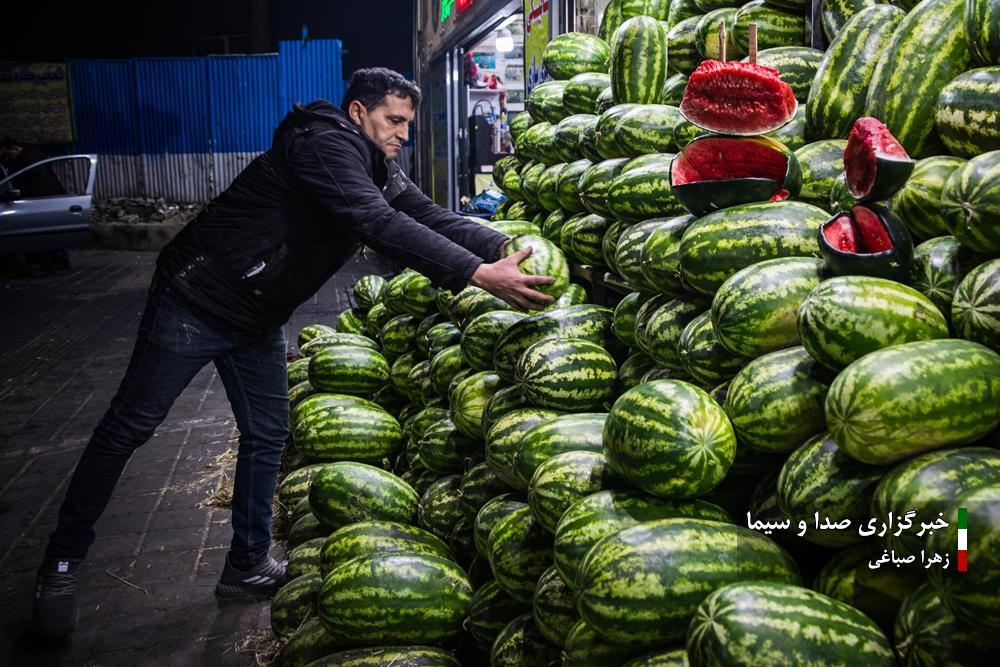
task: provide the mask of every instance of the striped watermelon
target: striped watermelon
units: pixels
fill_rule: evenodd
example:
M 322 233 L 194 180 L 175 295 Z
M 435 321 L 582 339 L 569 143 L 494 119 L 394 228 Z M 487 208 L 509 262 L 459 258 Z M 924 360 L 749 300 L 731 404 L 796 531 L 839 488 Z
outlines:
M 378 646 L 369 648 L 346 650 L 331 654 L 313 663 L 309 667 L 398 667 L 403 664 L 409 667 L 460 667 L 461 664 L 454 655 L 443 649 L 425 646 Z
M 556 568 L 552 566 L 545 570 L 539 578 L 532 599 L 532 615 L 535 623 L 541 633 L 556 646 L 562 646 L 571 628 L 580 617 L 575 608 L 573 591 L 564 581 Z
M 461 487 L 461 503 L 464 514 L 469 520 L 474 520 L 480 509 L 491 499 L 507 491 L 508 487 L 500 480 L 485 461 L 472 467 L 462 476 Z
M 798 312 L 798 333 L 803 345 L 812 357 L 826 366 L 839 371 L 867 353 L 902 343 L 948 337 L 948 325 L 943 315 L 931 300 L 916 290 L 894 281 L 868 276 L 839 276 L 823 282 L 805 299 Z
M 744 527 L 723 522 L 695 519 L 667 519 L 642 524 L 608 536 L 589 551 L 576 576 L 579 593 L 577 601 L 582 618 L 605 639 L 639 648 L 654 648 L 682 638 L 685 627 L 706 595 L 729 583 L 750 580 L 798 584 L 801 580 L 794 561 L 773 541 Z M 641 616 L 634 612 L 642 608 Z
M 419 439 L 416 450 L 423 464 L 427 469 L 440 475 L 464 472 L 469 463 L 482 458 L 482 440 L 478 438 L 471 438 L 458 430 L 453 421 L 449 419 L 443 419 L 430 425 Z
M 483 371 L 469 376 L 459 382 L 449 400 L 451 407 L 451 417 L 459 431 L 470 438 L 479 438 L 482 433 L 482 416 L 486 405 L 490 397 L 500 389 L 501 378 L 494 373 Z
M 288 364 L 287 371 L 287 381 L 289 386 L 293 386 L 304 382 L 308 382 L 308 371 L 310 360 L 308 357 L 303 357 Z
M 538 191 L 541 174 L 549 167 L 543 163 L 540 162 L 532 164 L 521 173 L 521 189 L 524 199 L 532 204 L 539 205 Z
M 311 385 L 319 391 L 346 394 L 371 395 L 389 380 L 389 366 L 385 357 L 370 348 L 347 345 L 335 345 L 320 349 L 308 360 L 308 378 Z
M 497 496 L 485 503 L 476 516 L 474 523 L 474 538 L 477 550 L 481 556 L 488 556 L 488 549 L 489 537 L 493 529 L 501 519 L 515 511 L 528 507 L 524 501 L 522 495 L 515 493 L 505 493 Z
M 567 338 L 542 340 L 527 349 L 515 368 L 515 378 L 529 400 L 538 406 L 568 411 L 580 411 L 595 408 L 613 395 L 617 375 L 617 368 L 614 360 L 604 348 L 587 340 Z
M 434 384 L 431 377 L 431 364 L 429 360 L 424 360 L 416 363 L 412 366 L 407 376 L 406 381 L 412 393 L 412 399 L 416 401 L 431 401 L 438 397 Z
M 558 35 L 547 44 L 542 57 L 544 67 L 550 76 L 557 80 L 567 80 L 581 74 L 596 72 L 606 72 L 610 66 L 611 48 L 605 40 L 590 34 L 578 32 L 570 32 Z
M 314 461 L 340 461 L 349 460 L 376 461 L 395 454 L 402 444 L 402 430 L 398 421 L 382 408 L 368 402 L 360 403 L 344 400 L 338 404 L 326 404 L 308 399 L 297 406 L 302 409 L 293 427 L 293 438 L 299 451 Z M 322 401 L 327 395 L 321 394 L 310 398 Z
M 870 505 L 876 486 L 887 471 L 885 467 L 862 464 L 843 453 L 825 431 L 811 438 L 791 454 L 784 464 L 778 478 L 776 499 L 781 512 L 796 524 L 805 519 L 810 526 L 803 536 L 806 540 L 825 546 L 842 548 L 864 540 L 857 527 L 865 524 L 870 518 Z M 828 517 L 834 522 L 850 519 L 850 526 L 845 529 L 820 529 L 812 520 L 817 511 L 820 517 Z
M 712 303 L 712 323 L 720 342 L 733 353 L 753 358 L 769 352 L 796 345 L 799 341 L 796 325 L 798 309 L 807 296 L 822 280 L 823 260 L 808 258 L 782 258 L 764 261 L 741 270 L 728 279 L 719 289 Z
M 566 288 L 569 282 L 569 269 L 563 252 L 550 241 L 540 236 L 521 236 L 508 243 L 504 251 L 504 256 L 509 256 L 525 248 L 531 247 L 531 255 L 519 263 L 519 267 L 524 273 L 529 274 L 549 276 L 555 279 L 554 283 L 547 285 L 541 285 L 534 287 L 539 291 L 552 296 L 558 298 Z
M 994 662 L 995 655 L 1000 648 L 1000 639 L 997 635 L 961 621 L 944 605 L 932 586 L 927 583 L 904 599 L 895 622 L 894 642 L 901 667 L 922 667 L 926 665 L 974 665 L 986 667 Z
M 950 234 L 947 222 L 942 212 L 941 197 L 945 184 L 951 174 L 965 163 L 963 159 L 947 156 L 936 156 L 917 161 L 912 174 L 903 187 L 891 200 L 892 209 L 900 216 L 912 234 L 923 239 L 927 239 Z
M 588 551 L 604 537 L 645 522 L 671 518 L 686 517 L 726 522 L 730 520 L 728 514 L 721 508 L 702 500 L 680 501 L 669 501 L 645 495 L 635 491 L 622 489 L 600 491 L 576 501 L 562 515 L 555 529 L 554 561 L 563 579 L 574 588 L 579 567 Z
M 643 649 L 622 645 L 605 639 L 589 625 L 581 619 L 570 627 L 566 638 L 563 652 L 564 664 L 569 665 L 589 665 L 595 667 L 616 667 L 643 652 Z
M 675 146 L 672 129 L 681 116 L 678 107 L 664 104 L 643 104 L 635 107 L 623 115 L 617 125 L 617 141 L 628 157 L 636 157 L 653 153 L 666 153 L 675 151 Z
M 305 326 L 299 332 L 297 339 L 297 344 L 300 348 L 315 339 L 322 336 L 332 336 L 337 334 L 335 329 L 326 325 L 316 323 Z
M 612 159 L 624 157 L 624 151 L 618 144 L 616 140 L 617 134 L 617 126 L 621 118 L 636 106 L 635 104 L 617 104 L 599 114 L 598 124 L 595 130 L 594 138 L 597 151 L 604 159 Z
M 802 663 L 814 660 L 820 664 L 853 664 L 894 666 L 895 660 L 889 641 L 871 619 L 844 603 L 791 583 L 779 581 L 735 583 L 717 590 L 698 605 L 687 636 L 688 655 L 693 666 L 728 664 L 776 664 L 781 662 Z
M 560 209 L 559 202 L 557 196 L 557 184 L 559 175 L 566 165 L 565 163 L 560 163 L 555 165 L 547 167 L 540 177 L 537 193 L 539 204 L 545 209 L 549 211 L 555 211 Z
M 600 161 L 587 168 L 580 177 L 578 187 L 579 197 L 583 205 L 589 212 L 606 217 L 612 215 L 607 207 L 607 196 L 611 183 L 628 161 L 627 157 Z
M 725 281 L 741 269 L 766 259 L 796 256 L 820 256 L 817 235 L 820 225 L 830 217 L 824 210 L 802 202 L 778 201 L 739 205 L 708 214 L 694 222 L 683 235 L 679 250 L 679 264 L 685 283 L 693 289 L 709 296 L 713 295 Z
M 617 245 L 622 233 L 629 225 L 620 221 L 615 221 L 608 229 L 602 243 L 602 253 L 604 257 L 604 262 L 615 275 L 619 272 L 616 261 L 616 257 Z
M 615 33 L 612 45 L 612 53 L 610 63 L 611 83 L 614 99 L 619 103 L 651 104 L 657 101 L 666 77 L 667 45 L 666 35 L 660 22 L 648 16 L 638 16 L 626 20 Z
M 554 243 L 559 244 L 561 228 L 570 218 L 569 214 L 561 209 L 557 209 L 546 216 L 541 229 L 541 235 Z
M 580 264 L 598 267 L 603 265 L 602 243 L 604 235 L 612 222 L 601 216 L 593 214 L 580 214 L 569 221 L 560 229 L 560 245 L 568 255 L 574 258 Z
M 291 519 L 292 525 L 288 532 L 287 542 L 290 548 L 294 548 L 310 540 L 320 537 L 327 537 L 331 531 L 320 523 L 310 511 L 297 519 Z
M 821 21 L 824 34 L 828 43 L 833 42 L 845 25 L 854 15 L 867 8 L 878 4 L 878 0 L 826 0 L 822 3 L 821 12 Z
M 515 599 L 524 602 L 530 602 L 538 579 L 552 561 L 552 535 L 543 529 L 528 507 L 522 507 L 498 520 L 489 535 L 487 546 L 488 558 L 498 584 Z
M 702 58 L 697 48 L 698 44 L 697 29 L 703 15 L 699 14 L 684 19 L 672 25 L 667 34 L 668 54 L 668 65 L 671 71 L 687 76 L 696 69 Z
M 648 296 L 637 291 L 630 293 L 620 300 L 614 311 L 612 330 L 617 339 L 623 344 L 629 347 L 635 347 L 636 343 L 634 326 L 637 312 Z
M 949 511 L 955 499 L 976 489 L 1000 483 L 1000 453 L 996 449 L 976 446 L 925 453 L 897 465 L 883 478 L 876 489 L 871 508 L 871 517 L 888 517 L 890 511 L 897 517 L 903 517 L 912 510 L 914 522 L 934 520 L 938 515 Z M 898 536 L 893 529 L 880 538 L 882 545 L 900 556 L 919 555 L 920 549 L 927 549 L 930 554 L 930 535 L 917 536 L 918 531 L 902 531 Z M 955 516 L 944 516 L 945 521 L 954 522 Z M 970 516 L 975 513 L 970 508 Z
M 750 362 L 733 379 L 728 387 L 725 410 L 740 441 L 761 450 L 778 453 L 792 451 L 807 439 L 825 430 L 824 400 L 829 388 L 830 376 L 801 346 L 766 354 Z
M 982 64 L 1000 64 L 1000 6 L 996 0 L 968 0 L 965 4 L 965 23 L 974 55 Z
M 558 663 L 560 659 L 559 649 L 547 641 L 535 624 L 530 613 L 526 613 L 510 622 L 498 635 L 490 651 L 489 663 L 491 667 L 547 667 Z
M 316 600 L 322 581 L 322 576 L 318 573 L 304 575 L 291 580 L 278 591 L 271 603 L 270 618 L 271 628 L 275 637 L 285 637 L 291 635 L 298 627 L 315 613 Z
M 968 264 L 976 261 L 973 253 L 963 248 L 954 236 L 944 236 L 928 240 L 916 247 L 910 273 L 910 283 L 920 292 L 931 300 L 950 321 L 953 300 L 956 289 L 968 270 Z
M 605 422 L 604 447 L 609 468 L 618 476 L 648 493 L 667 498 L 686 498 L 700 495 L 714 488 L 724 477 L 735 457 L 736 441 L 732 426 L 722 409 L 703 391 L 688 383 L 674 380 L 665 380 L 638 385 L 624 394 L 614 403 Z
M 738 46 L 734 39 L 733 20 L 738 10 L 737 7 L 727 6 L 711 10 L 701 17 L 696 28 L 695 46 L 702 59 L 721 60 L 720 42 L 721 24 L 725 24 L 728 37 L 726 41 L 726 60 L 739 60 L 747 55 L 747 48 Z
M 688 324 L 706 309 L 707 302 L 698 297 L 690 296 L 683 299 L 671 299 L 664 297 L 646 303 L 653 307 L 646 318 L 642 320 L 642 316 L 647 314 L 641 311 L 637 319 L 637 331 L 636 335 L 638 346 L 661 366 L 682 370 L 683 366 L 678 353 L 677 342 Z
M 316 463 L 298 468 L 288 473 L 278 486 L 276 493 L 277 499 L 280 504 L 287 508 L 293 507 L 303 499 L 308 497 L 311 480 L 328 464 L 322 463 Z
M 453 553 L 443 541 L 435 535 L 422 528 L 397 522 L 369 520 L 343 526 L 328 536 L 322 547 L 320 554 L 320 572 L 324 577 L 341 565 L 353 559 L 375 553 L 406 552 L 433 555 L 448 559 L 454 559 Z
M 526 98 L 525 103 L 526 108 L 533 116 L 551 124 L 556 124 L 567 114 L 562 104 L 562 99 L 567 83 L 566 81 L 555 81 L 549 80 L 534 87 Z M 532 130 L 539 126 L 535 125 L 525 135 L 530 135 Z
M 574 75 L 569 82 L 564 90 L 563 103 L 567 111 L 572 114 L 596 114 L 596 104 L 598 96 L 610 85 L 610 76 L 602 71 L 589 71 Z
M 294 385 L 290 385 L 288 389 L 288 406 L 294 410 L 297 405 L 317 392 L 307 380 Z
M 431 383 L 437 395 L 442 396 L 446 395 L 450 382 L 459 371 L 467 367 L 460 345 L 454 345 L 440 352 L 430 360 L 430 373 Z
M 548 531 L 554 533 L 557 525 L 564 512 L 577 501 L 591 494 L 615 484 L 616 480 L 607 468 L 603 453 L 587 451 L 568 451 L 556 455 L 539 465 L 529 483 L 528 504 L 540 524 Z
M 517 409 L 531 407 L 530 403 L 519 387 L 515 385 L 498 390 L 489 400 L 483 414 L 483 435 L 486 437 L 498 419 L 504 415 Z
M 535 472 L 540 465 L 557 454 L 574 451 L 602 452 L 603 432 L 607 413 L 582 413 L 553 417 L 535 424 L 521 436 L 513 461 L 515 474 L 523 485 L 528 488 Z
M 809 89 L 806 106 L 807 136 L 813 139 L 847 138 L 855 120 L 865 115 L 865 104 L 870 84 L 881 55 L 891 41 L 894 32 L 906 15 L 902 9 L 886 4 L 875 4 L 856 13 L 844 24 L 824 55 Z
M 868 90 L 864 115 L 880 119 L 912 158 L 918 159 L 945 152 L 934 125 L 934 116 L 939 93 L 950 81 L 966 70 L 971 58 L 969 39 L 964 20 L 965 0 L 925 0 L 910 11 L 895 31 L 878 62 Z
M 372 306 L 366 317 L 365 322 L 366 333 L 373 338 L 380 338 L 381 331 L 383 327 L 393 316 L 393 314 L 384 303 L 380 302 Z
M 465 573 L 454 563 L 441 557 L 423 554 L 393 553 L 356 558 L 335 568 L 325 579 L 318 598 L 319 618 L 330 633 L 355 645 L 378 645 L 389 637 L 400 643 L 430 644 L 452 637 L 460 632 L 468 603 L 472 595 L 472 588 Z
M 615 395 L 619 395 L 639 384 L 641 385 L 643 376 L 652 369 L 657 368 L 656 362 L 648 355 L 640 351 L 636 351 L 629 355 L 622 363 L 619 368 L 619 376 Z
M 655 218 L 638 224 L 633 224 L 624 229 L 619 237 L 615 252 L 615 259 L 614 264 L 618 273 L 634 290 L 650 292 L 654 291 L 654 287 L 647 282 L 642 270 L 642 250 L 646 241 L 654 231 L 667 221 L 663 219 Z
M 480 371 L 490 370 L 493 365 L 493 350 L 497 340 L 504 331 L 516 322 L 524 318 L 525 314 L 513 311 L 494 311 L 478 316 L 470 321 L 461 335 L 461 351 L 467 363 L 472 367 Z
M 767 133 L 764 136 L 774 139 L 782 143 L 791 151 L 796 151 L 806 145 L 806 109 L 804 104 L 800 104 L 797 109 L 794 116 L 788 123 L 777 129 Z
M 373 340 L 367 336 L 348 333 L 333 332 L 331 333 L 324 333 L 313 338 L 301 346 L 299 351 L 302 357 L 310 357 L 324 347 L 334 345 L 347 345 L 361 347 L 366 347 L 373 350 L 378 350 L 378 344 Z
M 350 333 L 360 335 L 364 334 L 364 327 L 365 323 L 363 319 L 364 312 L 357 309 L 349 309 L 340 313 L 337 318 L 335 327 L 335 331 L 341 333 Z
M 970 160 L 953 172 L 947 181 L 941 196 L 942 211 L 953 234 L 962 244 L 975 251 L 995 254 L 1000 252 L 1000 198 L 997 185 L 1000 180 L 1000 150 L 982 154 Z
M 303 667 L 332 653 L 345 648 L 347 644 L 345 640 L 336 638 L 327 631 L 318 618 L 313 618 L 304 622 L 289 638 L 279 651 L 278 657 L 281 665 L 291 667 Z
M 504 380 L 513 381 L 515 367 L 519 359 L 530 346 L 544 339 L 557 336 L 563 337 L 582 338 L 610 348 L 613 341 L 611 327 L 613 312 L 607 308 L 591 305 L 580 305 L 539 313 L 525 318 L 511 325 L 498 339 L 493 354 L 493 367 Z
M 1000 353 L 1000 258 L 982 264 L 970 271 L 957 288 L 951 308 L 952 323 L 956 332 L 960 337 L 981 343 Z
M 963 574 L 936 568 L 928 572 L 931 583 L 946 607 L 963 622 L 973 624 L 988 631 L 1000 628 L 1000 598 L 998 584 L 1000 573 L 996 546 L 1000 540 L 1000 482 L 993 482 L 954 498 L 945 513 L 945 519 L 950 524 L 942 531 L 935 532 L 930 541 L 931 553 L 949 553 L 957 544 L 961 550 L 963 542 L 967 542 L 967 573 Z M 967 540 L 959 539 L 958 512 L 959 507 L 968 509 Z
M 412 273 L 402 285 L 401 295 L 402 299 L 401 306 L 405 312 L 419 318 L 426 317 L 436 310 L 436 291 L 429 278 L 418 273 Z
M 985 152 L 1000 149 L 1000 103 L 997 99 L 1000 88 L 1000 67 L 983 67 L 960 74 L 943 88 L 938 98 L 935 114 L 935 123 L 938 134 L 951 153 L 963 157 L 970 158 Z
M 807 44 L 805 26 L 801 11 L 796 12 L 783 10 L 761 0 L 753 0 L 740 8 L 732 18 L 730 38 L 736 48 L 746 54 L 749 50 L 749 25 L 755 22 L 758 26 L 758 48 L 762 50 L 786 46 L 802 46 Z
M 687 18 L 696 16 L 704 13 L 696 4 L 693 0 L 674 0 L 670 4 L 667 20 L 668 24 L 672 26 Z
M 905 598 L 915 590 L 925 581 L 924 572 L 918 568 L 879 568 L 873 571 L 869 564 L 876 561 L 885 553 L 877 541 L 867 541 L 839 551 L 823 565 L 810 587 L 817 592 L 850 605 L 874 620 L 887 635 L 891 636 L 895 619 Z
M 561 160 L 565 162 L 572 162 L 580 158 L 582 136 L 589 126 L 593 132 L 596 127 L 597 117 L 592 114 L 574 114 L 565 118 L 558 124 L 555 134 L 555 148 Z M 541 167 L 543 172 L 547 167 L 543 164 Z M 534 184 L 537 192 L 537 180 Z M 526 187 L 526 194 L 531 195 Z
M 415 349 L 417 332 L 420 320 L 410 315 L 398 315 L 386 321 L 381 330 L 379 337 L 386 358 L 393 359 L 409 351 Z
M 486 440 L 485 456 L 486 462 L 497 476 L 511 488 L 522 490 L 527 489 L 526 482 L 519 478 L 514 467 L 516 454 L 520 447 L 525 433 L 537 424 L 559 416 L 561 412 L 537 408 L 526 408 L 513 411 L 499 418 L 491 428 Z
M 829 139 L 808 144 L 795 151 L 795 155 L 801 169 L 802 183 L 798 199 L 824 209 L 829 206 L 831 189 L 837 177 L 844 172 L 843 155 L 847 145 L 846 139 Z
M 436 407 L 428 407 L 414 414 L 413 416 L 403 423 L 403 433 L 405 438 L 415 443 L 419 442 L 430 427 L 437 422 L 450 418 L 450 413 L 447 409 Z
M 412 523 L 415 518 L 419 496 L 409 485 L 391 473 L 369 465 L 350 462 L 339 462 L 327 465 L 320 470 L 310 483 L 309 498 L 313 513 L 323 524 L 335 529 L 353 522 L 369 520 L 382 520 Z
M 689 663 L 686 648 L 681 647 L 656 651 L 627 662 L 620 667 L 688 667 Z
M 681 280 L 680 253 L 681 238 L 696 219 L 691 214 L 665 220 L 657 226 L 643 243 L 640 254 L 640 270 L 647 284 L 663 294 L 679 297 L 683 295 L 685 288 Z
M 732 378 L 751 360 L 731 353 L 719 343 L 711 322 L 711 311 L 705 311 L 690 321 L 681 333 L 677 343 L 677 354 L 682 366 L 698 385 L 710 388 Z
M 811 85 L 816 77 L 817 71 L 824 56 L 824 51 L 804 46 L 780 46 L 759 51 L 757 55 L 757 64 L 779 70 L 779 78 L 787 83 L 791 88 L 797 100 L 801 103 L 806 102 Z M 748 61 L 748 57 L 743 60 Z
M 973 342 L 953 339 L 906 343 L 874 352 L 852 363 L 833 382 L 826 400 L 826 419 L 832 436 L 845 453 L 860 461 L 876 465 L 890 463 L 930 450 L 973 442 L 1000 425 L 1000 354 Z
M 530 611 L 529 605 L 516 600 L 504 591 L 494 579 L 476 590 L 470 601 L 467 614 L 466 628 L 480 646 L 489 648 L 504 628 L 514 619 Z
M 670 76 L 665 80 L 659 103 L 668 105 L 679 106 L 683 98 L 683 93 L 687 83 L 687 76 L 681 73 L 677 73 Z
M 461 487 L 462 475 L 449 475 L 438 480 L 429 486 L 423 494 L 417 508 L 417 522 L 419 526 L 443 539 L 447 539 L 453 526 L 461 520 L 463 512 L 461 506 Z
M 643 165 L 630 168 L 628 164 L 611 184 L 608 194 L 608 208 L 616 219 L 628 222 L 637 222 L 655 217 L 680 215 L 686 212 L 672 192 L 669 179 L 670 165 L 673 158 L 673 154 L 662 154 L 649 159 L 645 156 L 632 160 L 643 160 Z

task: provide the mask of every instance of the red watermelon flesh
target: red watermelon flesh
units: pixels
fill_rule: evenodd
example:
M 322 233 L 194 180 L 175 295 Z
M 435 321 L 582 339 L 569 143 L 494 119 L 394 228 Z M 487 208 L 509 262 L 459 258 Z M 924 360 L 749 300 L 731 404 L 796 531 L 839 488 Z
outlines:
M 696 182 L 748 178 L 761 178 L 783 183 L 788 169 L 788 157 L 766 144 L 750 140 L 722 137 L 708 137 L 692 143 L 675 159 L 671 175 L 673 186 Z
M 845 213 L 838 216 L 823 227 L 823 234 L 829 244 L 834 248 L 844 253 L 863 254 L 870 254 L 883 252 L 893 247 L 892 241 L 881 219 L 872 211 L 862 206 L 855 206 L 850 213 Z
M 848 189 L 854 197 L 867 201 L 886 199 L 891 196 L 903 186 L 913 170 L 913 163 L 905 149 L 892 134 L 887 127 L 873 117 L 862 117 L 855 122 L 848 137 L 848 143 L 844 153 L 844 162 Z
M 753 135 L 765 133 L 780 128 L 794 117 L 798 104 L 790 86 L 779 78 L 778 70 L 756 64 L 726 61 L 706 60 L 690 75 L 680 107 L 681 114 L 696 126 L 715 132 L 739 135 Z

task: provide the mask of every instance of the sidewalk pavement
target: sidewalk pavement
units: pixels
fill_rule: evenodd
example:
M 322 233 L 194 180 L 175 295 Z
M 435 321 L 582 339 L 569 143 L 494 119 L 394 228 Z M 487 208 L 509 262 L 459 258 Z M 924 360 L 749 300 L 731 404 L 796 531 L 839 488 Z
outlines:
M 225 490 L 229 489 L 238 434 L 223 387 L 213 366 L 205 367 L 181 396 L 151 441 L 137 451 L 125 470 L 111 502 L 96 528 L 98 537 L 82 569 L 78 595 L 81 624 L 69 640 L 58 642 L 40 640 L 30 629 L 30 603 L 37 566 L 76 461 L 114 393 L 127 365 L 156 254 L 85 250 L 71 253 L 72 271 L 35 278 L 0 277 L 0 606 L 0 664 L 97 666 L 132 665 L 253 665 L 266 642 L 270 607 L 265 601 L 219 604 L 213 593 L 231 536 Z M 381 258 L 356 257 L 295 313 L 286 329 L 292 353 L 299 328 L 314 321 L 333 324 L 338 313 L 349 306 L 349 289 L 361 274 L 387 272 L 391 267 Z

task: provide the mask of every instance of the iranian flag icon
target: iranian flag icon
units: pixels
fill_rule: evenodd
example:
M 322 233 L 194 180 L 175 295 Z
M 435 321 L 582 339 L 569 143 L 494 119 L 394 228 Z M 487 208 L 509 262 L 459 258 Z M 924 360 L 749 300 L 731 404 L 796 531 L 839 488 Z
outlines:
M 958 559 L 957 570 L 960 572 L 967 572 L 967 512 L 966 508 L 958 508 Z

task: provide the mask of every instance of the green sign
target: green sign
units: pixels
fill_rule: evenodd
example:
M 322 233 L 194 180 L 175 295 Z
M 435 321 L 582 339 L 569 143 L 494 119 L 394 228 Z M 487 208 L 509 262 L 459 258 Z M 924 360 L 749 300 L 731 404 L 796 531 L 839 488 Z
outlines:
M 443 23 L 450 17 L 453 11 L 455 4 L 455 0 L 441 0 L 440 7 L 440 22 Z

